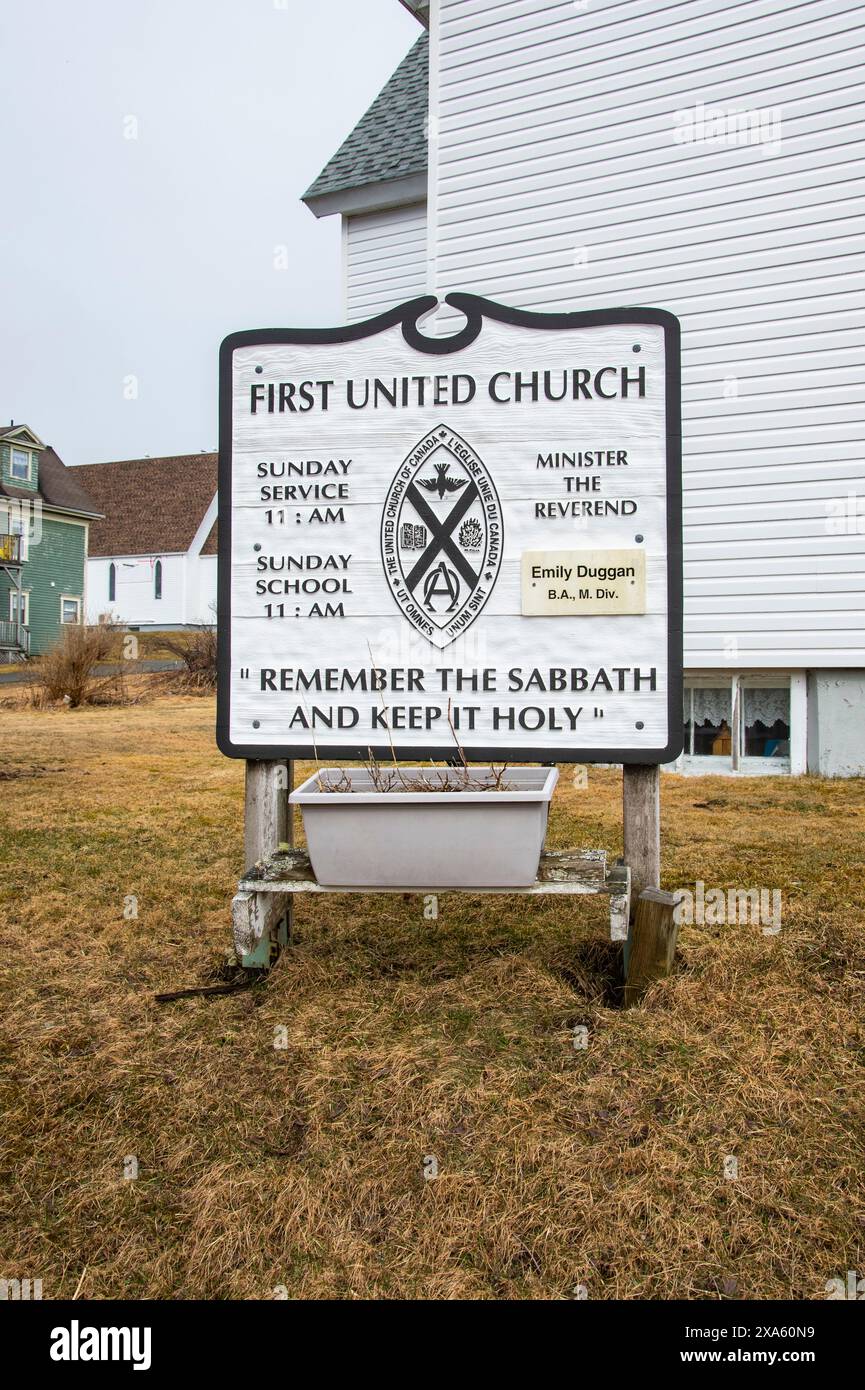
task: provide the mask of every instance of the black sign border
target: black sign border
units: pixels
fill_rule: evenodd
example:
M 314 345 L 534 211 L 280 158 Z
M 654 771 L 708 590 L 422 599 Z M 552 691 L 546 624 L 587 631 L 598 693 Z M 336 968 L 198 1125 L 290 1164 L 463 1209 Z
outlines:
M 486 318 L 516 326 L 553 331 L 598 326 L 651 324 L 664 328 L 667 485 L 668 687 L 668 743 L 664 748 L 626 749 L 613 748 L 465 747 L 473 762 L 516 762 L 656 764 L 674 761 L 683 749 L 683 635 L 680 324 L 676 316 L 665 310 L 642 307 L 547 313 L 516 309 L 470 293 L 452 292 L 443 301 L 466 315 L 466 325 L 452 337 L 428 338 L 419 331 L 417 323 L 440 303 L 435 296 L 420 296 L 362 322 L 329 329 L 308 328 L 247 330 L 228 335 L 220 346 L 219 363 L 218 600 L 217 711 L 216 742 L 223 755 L 251 760 L 318 760 L 319 754 L 312 744 L 283 745 L 235 744 L 230 739 L 232 447 L 232 355 L 237 348 L 260 345 L 336 344 L 356 341 L 401 325 L 405 341 L 419 352 L 443 356 L 470 345 L 479 336 Z M 442 746 L 345 744 L 320 750 L 326 760 L 365 761 L 371 756 L 382 759 L 453 761 L 456 752 L 452 743 Z

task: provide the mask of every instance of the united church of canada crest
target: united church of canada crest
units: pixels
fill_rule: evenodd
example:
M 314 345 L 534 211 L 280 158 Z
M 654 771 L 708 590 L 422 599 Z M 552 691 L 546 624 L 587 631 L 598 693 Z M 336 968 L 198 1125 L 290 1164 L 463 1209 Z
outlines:
M 498 576 L 502 559 L 503 529 L 500 503 L 490 472 L 471 445 L 450 428 L 439 424 L 416 443 L 398 470 L 388 491 L 382 515 L 381 548 L 384 570 L 391 593 L 407 620 L 436 647 L 442 650 L 470 627 L 486 604 Z

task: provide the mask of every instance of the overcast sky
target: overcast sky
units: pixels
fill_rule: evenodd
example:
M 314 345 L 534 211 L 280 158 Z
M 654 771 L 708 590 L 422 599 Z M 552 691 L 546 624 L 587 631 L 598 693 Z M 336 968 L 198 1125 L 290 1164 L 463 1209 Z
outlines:
M 4 206 L 0 244 L 2 287 L 2 380 L 0 422 L 27 423 L 70 464 L 210 449 L 216 446 L 217 350 L 226 332 L 247 328 L 337 323 L 341 314 L 339 218 L 315 219 L 298 199 L 368 106 L 421 30 L 395 0 L 9 0 L 0 6 L 0 44 L 6 57 L 0 100 Z M 279 269 L 280 248 L 287 247 L 288 269 Z

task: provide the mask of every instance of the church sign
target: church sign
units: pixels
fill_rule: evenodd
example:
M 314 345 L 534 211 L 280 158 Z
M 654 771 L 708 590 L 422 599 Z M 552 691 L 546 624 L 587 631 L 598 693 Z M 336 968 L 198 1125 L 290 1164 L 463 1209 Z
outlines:
M 235 333 L 223 342 L 220 367 L 219 640 L 218 742 L 225 754 L 252 759 L 452 759 L 459 748 L 473 761 L 663 762 L 678 756 L 682 737 L 681 485 L 678 321 L 665 311 L 639 308 L 549 315 L 511 309 L 471 295 L 454 293 L 447 300 L 466 320 L 453 336 L 426 336 L 417 322 L 436 305 L 431 298 L 416 299 L 365 322 L 332 330 L 266 330 Z

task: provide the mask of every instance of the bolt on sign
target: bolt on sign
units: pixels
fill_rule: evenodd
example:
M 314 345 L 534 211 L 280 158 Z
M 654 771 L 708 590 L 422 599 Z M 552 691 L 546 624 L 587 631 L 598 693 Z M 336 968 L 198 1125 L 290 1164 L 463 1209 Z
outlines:
M 453 758 L 459 745 L 470 760 L 663 762 L 679 755 L 682 736 L 681 500 L 679 322 L 655 308 L 543 314 L 509 308 L 466 293 L 446 298 L 466 321 L 452 336 L 428 337 L 418 324 L 437 304 L 431 296 L 415 299 L 362 323 L 331 330 L 263 330 L 231 334 L 222 345 L 220 367 L 219 629 L 218 743 L 224 754 L 248 758 Z

